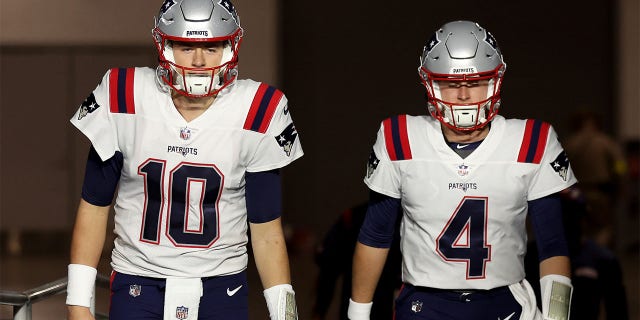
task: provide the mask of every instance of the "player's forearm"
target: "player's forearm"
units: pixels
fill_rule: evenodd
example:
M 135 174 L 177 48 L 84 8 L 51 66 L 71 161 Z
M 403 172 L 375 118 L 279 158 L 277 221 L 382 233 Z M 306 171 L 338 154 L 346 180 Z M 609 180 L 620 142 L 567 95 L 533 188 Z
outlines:
M 570 259 L 566 256 L 555 256 L 546 259 L 540 262 L 540 278 L 550 274 L 553 274 L 565 276 L 569 278 L 571 277 L 570 264 Z
M 365 245 L 357 241 L 354 256 L 353 267 L 352 300 L 359 303 L 367 303 L 372 301 L 375 289 L 383 269 L 389 250 L 388 248 L 376 248 Z
M 105 240 L 109 211 L 109 207 L 101 207 L 92 205 L 81 199 L 78 209 L 72 237 L 70 259 L 71 264 L 80 264 L 90 266 L 95 268 L 98 264 L 101 255 Z
M 268 288 L 280 284 L 290 284 L 291 282 L 288 255 L 280 218 L 269 222 L 256 224 L 250 223 L 251 233 L 251 240 L 256 266 L 264 288 Z

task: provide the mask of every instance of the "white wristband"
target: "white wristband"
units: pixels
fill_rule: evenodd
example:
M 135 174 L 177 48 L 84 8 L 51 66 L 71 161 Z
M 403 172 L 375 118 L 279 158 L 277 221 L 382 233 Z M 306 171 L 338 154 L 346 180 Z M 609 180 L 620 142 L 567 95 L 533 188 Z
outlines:
M 369 320 L 372 306 L 374 302 L 364 303 L 360 303 L 353 301 L 350 297 L 349 301 L 348 312 L 348 319 L 353 320 Z
M 550 274 L 540 278 L 541 294 L 541 300 L 543 319 L 547 320 L 568 320 L 569 318 L 572 293 L 573 287 L 570 278 L 562 275 Z
M 90 307 L 93 297 L 97 272 L 96 268 L 80 264 L 68 264 L 68 275 L 67 294 L 66 305 L 75 305 L 79 306 Z
M 296 301 L 295 303 L 295 292 L 290 284 L 279 284 L 271 287 L 263 291 L 269 312 L 271 320 L 298 320 Z

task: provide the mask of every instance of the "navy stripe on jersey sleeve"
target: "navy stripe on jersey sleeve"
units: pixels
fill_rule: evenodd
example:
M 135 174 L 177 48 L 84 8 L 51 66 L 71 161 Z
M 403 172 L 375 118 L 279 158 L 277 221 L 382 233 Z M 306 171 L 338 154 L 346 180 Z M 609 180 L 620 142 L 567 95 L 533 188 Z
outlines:
M 567 242 L 564 234 L 562 204 L 560 196 L 556 193 L 549 196 L 534 200 L 528 202 L 529 209 L 528 213 L 535 233 L 539 261 L 556 256 L 568 256 L 569 254 Z
M 98 206 L 107 206 L 111 204 L 119 181 L 121 172 L 123 165 L 123 158 L 122 153 L 116 152 L 109 160 L 103 161 L 102 160 L 92 145 L 88 157 L 85 172 L 85 176 L 82 191 L 82 198 L 89 203 Z
M 247 172 L 245 176 L 246 184 L 246 195 L 245 193 L 248 220 L 252 223 L 262 223 L 271 221 L 281 216 L 282 210 L 282 189 L 280 172 L 277 168 L 273 170 L 258 172 Z
M 359 242 L 368 246 L 378 248 L 390 248 L 393 240 L 394 233 L 401 208 L 401 199 L 394 198 L 372 191 L 370 194 L 370 199 L 365 218 L 358 237 Z

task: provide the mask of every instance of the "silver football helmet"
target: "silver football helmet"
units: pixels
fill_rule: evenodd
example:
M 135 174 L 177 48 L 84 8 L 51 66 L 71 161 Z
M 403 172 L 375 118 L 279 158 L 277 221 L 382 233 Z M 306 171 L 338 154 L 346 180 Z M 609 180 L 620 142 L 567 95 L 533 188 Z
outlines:
M 191 97 L 200 97 L 216 95 L 219 91 L 231 84 L 237 78 L 238 52 L 242 37 L 243 31 L 240 25 L 239 18 L 232 3 L 228 0 L 165 0 L 161 7 L 152 33 L 159 55 L 159 64 L 156 74 L 160 84 L 164 87 L 168 86 L 179 93 Z M 182 66 L 175 63 L 172 46 L 173 41 L 188 42 L 207 42 L 224 41 L 224 47 L 221 65 L 213 68 L 193 68 L 189 66 Z
M 445 24 L 438 30 L 434 34 L 424 47 L 420 60 L 419 74 L 427 90 L 428 100 L 428 109 L 432 116 L 448 127 L 457 130 L 467 131 L 479 129 L 487 125 L 498 112 L 500 105 L 500 92 L 502 81 L 506 67 L 502 55 L 495 39 L 488 31 L 476 23 L 469 21 L 454 21 Z M 462 104 L 442 100 L 438 81 L 475 81 L 478 80 L 489 80 L 489 86 L 486 99 L 476 103 Z

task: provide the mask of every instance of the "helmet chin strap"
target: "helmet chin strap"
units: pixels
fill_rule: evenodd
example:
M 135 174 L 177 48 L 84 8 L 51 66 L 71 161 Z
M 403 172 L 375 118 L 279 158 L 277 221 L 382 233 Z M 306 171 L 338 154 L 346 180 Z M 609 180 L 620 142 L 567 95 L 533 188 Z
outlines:
M 211 88 L 212 82 L 218 76 L 216 75 L 213 80 L 209 74 L 186 74 L 184 81 L 186 88 L 183 89 L 190 94 L 197 95 L 204 95 L 209 93 Z

